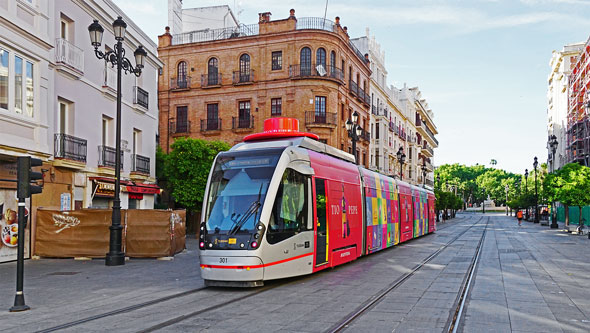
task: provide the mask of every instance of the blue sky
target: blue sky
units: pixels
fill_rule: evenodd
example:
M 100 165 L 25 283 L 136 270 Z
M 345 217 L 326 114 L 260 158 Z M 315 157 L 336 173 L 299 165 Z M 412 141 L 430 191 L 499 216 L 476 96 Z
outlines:
M 385 51 L 389 83 L 399 87 L 406 83 L 410 86 L 418 86 L 434 112 L 440 146 L 435 151 L 435 165 L 458 162 L 466 165 L 483 164 L 489 165 L 491 158 L 499 161 L 496 167 L 520 173 L 526 168 L 531 169 L 535 154 L 542 162 L 547 160 L 546 140 L 547 79 L 549 72 L 549 61 L 553 50 L 561 50 L 563 45 L 587 40 L 590 34 L 590 0 L 423 0 L 343 1 L 329 0 L 326 17 L 332 20 L 340 15 L 342 25 L 347 26 L 351 37 L 364 36 L 367 26 Z M 184 0 L 184 8 L 226 4 L 240 8 L 239 20 L 245 24 L 257 23 L 259 12 L 271 11 L 274 19 L 288 18 L 289 8 L 295 8 L 297 17 L 323 17 L 326 2 L 303 0 L 218 1 L 208 0 Z M 154 41 L 167 24 L 167 0 L 114 0 Z

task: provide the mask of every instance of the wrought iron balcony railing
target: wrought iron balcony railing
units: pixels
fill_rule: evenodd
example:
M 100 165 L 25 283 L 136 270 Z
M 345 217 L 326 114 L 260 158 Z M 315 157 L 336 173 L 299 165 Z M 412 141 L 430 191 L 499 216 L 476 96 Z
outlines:
M 132 154 L 132 172 L 136 172 L 150 175 L 150 158 L 137 154 Z
M 306 125 L 328 125 L 337 126 L 337 113 L 317 113 L 314 111 L 305 111 L 305 121 Z
M 172 118 L 169 122 L 169 133 L 172 134 L 183 134 L 190 133 L 190 124 L 191 122 L 187 120 L 182 120 L 178 121 Z
M 170 89 L 173 90 L 185 89 L 189 89 L 191 84 L 191 77 L 189 76 L 184 76 L 186 77 L 171 78 L 170 85 Z
M 292 78 L 306 78 L 313 77 L 335 79 L 344 82 L 344 75 L 341 69 L 334 66 L 326 66 L 322 64 L 316 65 L 308 64 L 310 65 L 302 65 L 298 64 L 289 66 L 289 76 Z
M 220 73 L 216 74 L 203 74 L 201 77 L 201 87 L 206 87 L 221 86 L 222 82 L 222 75 L 223 74 Z
M 253 115 L 248 117 L 233 117 L 232 120 L 232 129 L 250 129 L 254 128 L 254 119 Z
M 134 98 L 133 100 L 134 104 L 137 104 L 147 109 L 149 108 L 149 93 L 138 86 L 134 86 Z
M 201 127 L 200 128 L 201 132 L 212 131 L 217 131 L 222 129 L 222 119 L 218 118 L 207 118 L 205 119 L 201 119 L 200 123 Z
M 56 62 L 65 64 L 69 66 L 78 71 L 83 73 L 84 69 L 84 54 L 83 50 L 77 47 L 65 39 L 61 38 L 57 38 L 55 44 L 55 52 Z
M 111 147 L 100 145 L 98 147 L 99 157 L 98 162 L 98 166 L 109 167 L 115 168 L 116 164 L 116 149 Z M 124 154 L 121 149 L 120 155 L 121 159 L 121 163 L 120 168 L 123 169 L 123 160 Z
M 254 78 L 254 70 L 251 70 L 248 72 L 233 71 L 233 84 L 248 83 L 253 83 L 255 79 Z
M 87 140 L 79 138 L 70 135 L 59 133 L 54 134 L 54 156 L 57 158 L 62 158 L 86 163 L 87 155 Z

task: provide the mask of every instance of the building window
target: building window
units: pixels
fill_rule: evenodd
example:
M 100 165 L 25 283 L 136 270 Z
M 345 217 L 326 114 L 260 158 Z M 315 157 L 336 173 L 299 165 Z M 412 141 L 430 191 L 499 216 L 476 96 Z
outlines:
M 110 146 L 111 142 L 110 137 L 112 118 L 104 115 L 102 117 L 102 136 L 101 140 L 102 146 Z
M 334 69 L 336 66 L 336 55 L 335 51 L 331 51 L 330 56 L 330 64 Z
M 239 65 L 239 76 L 240 74 L 239 82 L 250 82 L 250 57 L 248 54 L 244 54 L 240 56 Z
M 184 133 L 188 132 L 188 107 L 186 106 L 178 106 L 176 110 L 176 132 L 179 133 Z
M 15 103 L 14 105 L 16 113 L 22 113 L 22 109 L 23 95 L 22 91 L 23 87 L 23 69 L 22 71 L 23 64 L 23 59 L 15 55 Z
M 218 62 L 217 58 L 211 58 L 208 62 L 208 85 L 217 85 L 218 83 Z
M 315 122 L 318 123 L 325 123 L 326 121 L 326 97 L 324 96 L 316 96 L 315 99 Z
M 322 65 L 325 69 L 326 65 L 326 52 L 324 48 L 318 48 L 316 52 L 316 65 Z
M 141 135 L 142 131 L 134 128 L 133 131 L 133 135 L 132 140 L 133 138 L 132 149 L 132 155 L 141 154 Z
M 214 130 L 219 129 L 218 124 L 218 105 L 219 104 L 216 103 L 212 104 L 207 104 L 207 130 Z
M 311 49 L 307 47 L 305 47 L 301 50 L 300 55 L 300 71 L 302 76 L 308 75 L 307 76 L 311 75 Z
M 282 112 L 282 99 L 280 98 L 272 98 L 271 101 L 271 116 L 280 116 Z
M 187 63 L 184 61 L 182 61 L 178 64 L 177 69 L 177 84 L 178 88 L 186 88 L 188 87 L 187 76 Z
M 8 91 L 9 69 L 8 65 L 9 61 L 9 55 L 8 51 L 0 49 L 0 108 L 4 109 L 8 109 Z
M 70 121 L 71 103 L 65 102 L 67 101 L 60 100 L 58 103 L 59 107 L 58 124 L 59 124 L 58 133 L 63 134 L 71 134 L 70 128 L 69 125 Z
M 272 70 L 281 70 L 282 68 L 282 51 L 274 51 L 276 52 L 272 52 Z
M 238 123 L 238 127 L 241 128 L 250 128 L 250 101 L 241 101 L 239 102 Z
M 26 112 L 29 117 L 33 117 L 34 104 L 34 100 L 33 69 L 33 63 L 26 61 L 26 78 L 25 85 L 26 91 L 25 89 L 26 99 Z

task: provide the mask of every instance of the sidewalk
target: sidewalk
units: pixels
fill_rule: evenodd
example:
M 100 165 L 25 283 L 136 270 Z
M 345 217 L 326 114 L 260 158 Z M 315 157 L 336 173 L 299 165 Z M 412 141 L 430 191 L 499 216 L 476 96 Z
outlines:
M 561 222 L 559 229 L 553 229 L 530 222 L 525 222 L 519 227 L 514 217 L 494 216 L 490 221 L 475 280 L 467 306 L 464 331 L 561 332 L 590 332 L 590 264 L 587 259 L 590 255 L 590 240 L 585 237 L 568 234 L 562 231 L 564 226 Z
M 105 266 L 103 258 L 85 261 L 78 261 L 71 259 L 53 259 L 25 260 L 24 294 L 26 303 L 32 310 L 19 313 L 9 313 L 8 309 L 13 305 L 16 286 L 16 262 L 0 264 L 0 330 L 27 332 L 63 323 L 65 318 L 80 318 L 169 295 L 204 286 L 200 276 L 198 262 L 198 244 L 193 234 L 186 239 L 187 250 L 176 255 L 173 260 L 139 259 L 129 259 L 123 266 L 109 267 Z

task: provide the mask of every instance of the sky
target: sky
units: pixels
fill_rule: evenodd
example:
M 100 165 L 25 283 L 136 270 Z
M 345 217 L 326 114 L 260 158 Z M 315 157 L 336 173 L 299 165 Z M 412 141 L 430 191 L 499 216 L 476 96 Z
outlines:
M 397 87 L 418 86 L 434 114 L 434 121 L 438 130 L 439 147 L 435 149 L 434 164 L 457 163 L 469 165 L 482 164 L 489 166 L 492 159 L 497 160 L 496 168 L 524 174 L 525 167 L 531 170 L 534 156 L 544 163 L 547 159 L 547 80 L 550 70 L 549 63 L 553 50 L 560 50 L 567 44 L 586 41 L 590 35 L 590 0 L 367 0 L 363 1 L 339 0 L 328 0 L 326 18 L 333 20 L 338 15 L 352 38 L 365 36 L 367 27 L 385 52 L 385 65 L 388 72 L 388 83 Z M 183 0 L 183 8 L 228 4 L 239 16 L 240 23 L 253 24 L 258 21 L 258 13 L 270 11 L 273 19 L 288 18 L 290 8 L 296 9 L 296 17 L 323 17 L 327 2 L 315 0 L 234 0 Z M 156 41 L 167 24 L 167 0 L 113 0 L 145 33 Z

